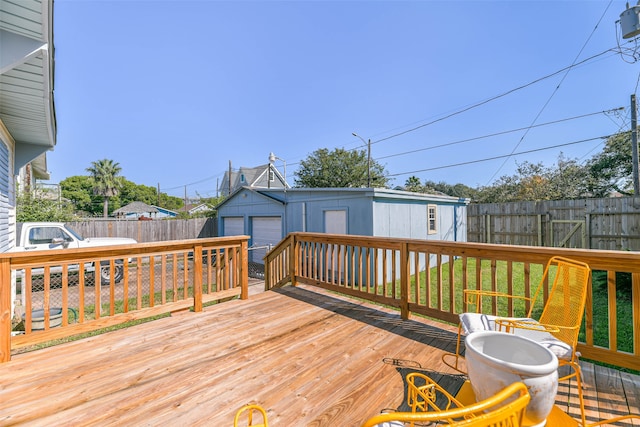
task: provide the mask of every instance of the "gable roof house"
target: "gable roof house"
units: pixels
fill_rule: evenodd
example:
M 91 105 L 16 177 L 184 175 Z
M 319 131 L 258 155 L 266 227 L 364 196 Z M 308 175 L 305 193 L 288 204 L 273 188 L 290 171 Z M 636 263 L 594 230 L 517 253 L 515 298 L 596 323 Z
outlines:
M 257 188 L 290 188 L 285 178 L 271 162 L 268 164 L 250 168 L 246 167 L 241 167 L 236 171 L 226 171 L 219 187 L 219 194 L 226 197 L 230 195 L 244 187 Z
M 113 214 L 116 218 L 127 219 L 136 219 L 145 218 L 149 219 L 154 218 L 158 211 L 155 207 L 139 201 L 135 201 L 128 204 L 114 211 Z
M 23 191 L 34 191 L 37 186 L 37 180 L 50 180 L 50 174 L 47 168 L 47 162 L 46 153 L 43 153 L 28 163 L 18 171 L 18 180 L 17 182 L 18 186 L 17 190 L 19 193 Z
M 0 252 L 4 252 L 15 245 L 15 210 L 17 181 L 24 187 L 34 184 L 36 178 L 49 179 L 46 169 L 46 152 L 54 148 L 56 141 L 56 123 L 53 94 L 54 87 L 53 0 L 28 0 L 18 1 L 0 0 Z
M 378 188 L 323 188 L 263 189 L 244 187 L 234 193 L 218 205 L 218 228 L 222 236 L 239 235 L 251 235 L 249 245 L 255 249 L 250 254 L 250 261 L 261 263 L 268 247 L 275 245 L 290 232 L 307 232 L 452 241 L 466 242 L 466 211 L 469 200 L 451 196 L 426 194 Z
M 208 212 L 212 210 L 206 203 L 200 203 L 188 207 L 188 211 L 189 215 L 192 215 L 200 213 L 204 213 Z
M 178 216 L 178 213 L 175 211 L 155 205 L 151 205 L 159 212 L 156 213 L 154 217 L 158 219 L 165 218 L 174 218 Z

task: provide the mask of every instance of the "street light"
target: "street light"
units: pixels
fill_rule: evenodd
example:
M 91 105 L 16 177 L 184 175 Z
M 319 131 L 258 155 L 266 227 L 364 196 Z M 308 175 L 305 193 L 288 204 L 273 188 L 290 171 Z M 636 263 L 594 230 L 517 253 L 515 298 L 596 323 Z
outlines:
M 352 133 L 353 136 L 359 138 L 363 143 L 367 145 L 367 188 L 371 188 L 371 140 L 366 141 L 360 136 L 357 133 L 353 132 Z

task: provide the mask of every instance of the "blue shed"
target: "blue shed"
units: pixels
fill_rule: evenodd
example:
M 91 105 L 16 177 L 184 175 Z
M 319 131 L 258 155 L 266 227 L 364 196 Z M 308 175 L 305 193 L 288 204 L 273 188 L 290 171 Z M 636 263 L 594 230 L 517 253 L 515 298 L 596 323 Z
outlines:
M 396 190 L 373 188 L 316 188 L 270 189 L 242 187 L 217 206 L 220 235 L 224 236 L 244 234 L 251 236 L 249 246 L 257 249 L 251 251 L 250 260 L 261 263 L 268 246 L 276 244 L 289 233 L 299 231 L 372 236 L 454 241 L 466 241 L 466 210 L 469 200 L 450 196 L 416 193 Z

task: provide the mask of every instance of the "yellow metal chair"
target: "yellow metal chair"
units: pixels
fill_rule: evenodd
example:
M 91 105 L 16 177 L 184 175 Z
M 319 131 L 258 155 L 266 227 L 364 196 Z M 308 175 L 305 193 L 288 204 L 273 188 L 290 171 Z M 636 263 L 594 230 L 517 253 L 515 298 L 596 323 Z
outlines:
M 234 419 L 233 427 L 240 427 L 239 423 L 241 418 L 243 418 L 243 414 L 246 413 L 247 424 L 243 425 L 254 427 L 268 427 L 267 415 L 265 410 L 259 405 L 255 404 L 247 404 L 240 408 L 237 412 Z M 262 421 L 262 423 L 254 424 L 254 418 L 255 414 L 260 414 Z
M 497 292 L 478 290 L 465 290 L 464 295 L 467 303 L 475 306 L 479 311 L 482 297 L 507 298 L 525 300 L 529 305 L 528 316 L 521 318 L 508 318 L 471 312 L 461 314 L 456 353 L 443 355 L 442 359 L 444 363 L 461 372 L 465 372 L 459 367 L 461 337 L 477 331 L 497 330 L 527 337 L 548 348 L 558 357 L 559 366 L 567 365 L 572 368 L 569 374 L 560 378 L 561 381 L 571 378 L 576 378 L 581 410 L 582 424 L 586 425 L 580 368 L 578 361 L 579 354 L 576 349 L 580 327 L 582 322 L 591 270 L 587 264 L 560 256 L 551 258 L 544 269 L 543 276 L 532 298 L 509 295 Z M 536 306 L 536 302 L 543 297 L 544 286 L 553 278 L 550 291 L 541 315 L 537 320 L 532 317 L 532 313 Z
M 441 425 L 457 426 L 490 427 L 508 426 L 517 427 L 522 425 L 525 408 L 530 399 L 526 386 L 520 382 L 512 384 L 490 398 L 472 405 L 464 406 L 445 390 L 427 376 L 419 373 L 412 373 L 407 376 L 408 391 L 407 402 L 412 412 L 393 412 L 376 415 L 365 422 L 362 427 L 398 427 L 408 425 L 412 427 L 417 423 L 432 423 L 437 422 Z M 416 385 L 416 379 L 420 379 L 425 385 Z M 437 400 L 442 400 L 444 404 L 437 405 Z

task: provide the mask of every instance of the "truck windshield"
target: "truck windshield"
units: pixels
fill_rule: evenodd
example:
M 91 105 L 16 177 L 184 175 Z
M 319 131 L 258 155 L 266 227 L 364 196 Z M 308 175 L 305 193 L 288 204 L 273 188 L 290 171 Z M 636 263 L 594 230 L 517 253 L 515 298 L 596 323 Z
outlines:
M 71 234 L 78 239 L 78 240 L 83 241 L 84 239 L 80 234 L 67 225 L 65 225 L 64 228 Z

